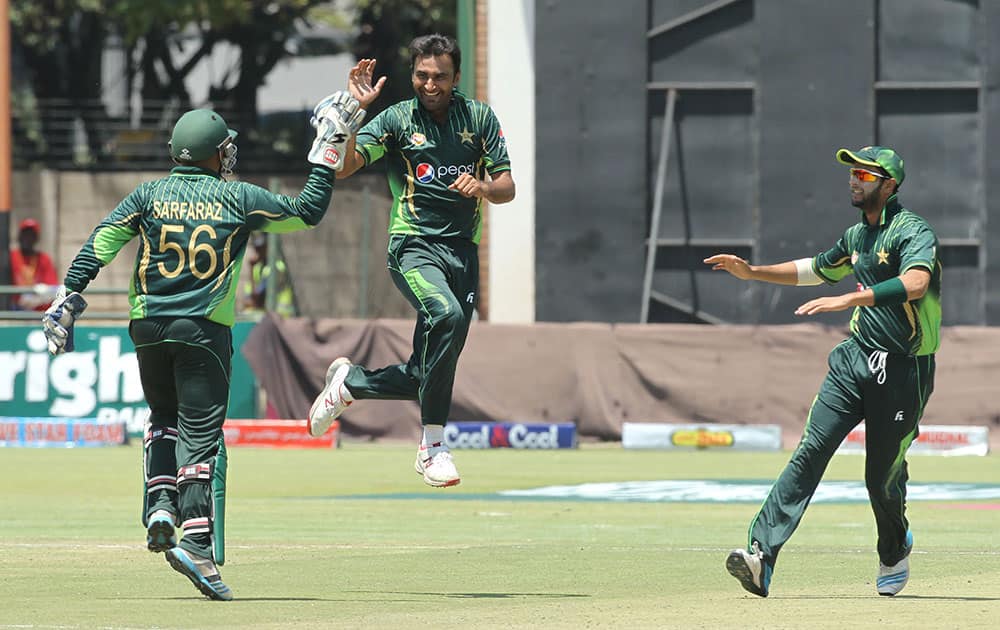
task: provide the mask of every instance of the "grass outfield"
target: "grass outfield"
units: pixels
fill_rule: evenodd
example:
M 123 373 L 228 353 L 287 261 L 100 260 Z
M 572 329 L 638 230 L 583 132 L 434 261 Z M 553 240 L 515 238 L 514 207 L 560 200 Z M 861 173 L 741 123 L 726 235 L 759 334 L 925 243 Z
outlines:
M 875 594 L 874 520 L 866 503 L 814 504 L 783 552 L 767 600 L 747 595 L 723 567 L 727 551 L 742 544 L 758 504 L 658 503 L 515 500 L 489 496 L 501 490 L 587 482 L 676 479 L 774 479 L 789 454 L 679 453 L 629 451 L 607 446 L 586 446 L 574 451 L 457 451 L 463 485 L 445 491 L 426 488 L 412 469 L 412 446 L 349 444 L 337 451 L 230 450 L 227 563 L 221 573 L 237 599 L 228 603 L 207 601 L 158 554 L 146 552 L 139 518 L 141 483 L 139 447 L 61 450 L 0 449 L 0 628 L 287 628 L 743 628 L 766 627 L 801 628 L 996 628 L 1000 618 L 1000 500 L 971 503 L 910 502 L 909 513 L 916 540 L 910 584 L 895 599 Z M 946 458 L 911 456 L 912 482 L 946 481 L 1000 484 L 999 457 Z M 861 480 L 862 457 L 835 456 L 825 479 Z

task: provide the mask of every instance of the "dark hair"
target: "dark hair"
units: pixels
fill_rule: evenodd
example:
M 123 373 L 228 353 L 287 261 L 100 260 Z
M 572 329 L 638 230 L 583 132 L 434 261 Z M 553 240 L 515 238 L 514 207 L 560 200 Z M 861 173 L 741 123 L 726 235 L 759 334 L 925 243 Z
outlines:
M 451 57 L 456 75 L 460 71 L 461 61 L 461 51 L 456 41 L 450 37 L 436 33 L 415 38 L 409 45 L 409 49 L 411 60 L 411 69 L 415 66 L 416 60 L 421 57 L 447 55 Z

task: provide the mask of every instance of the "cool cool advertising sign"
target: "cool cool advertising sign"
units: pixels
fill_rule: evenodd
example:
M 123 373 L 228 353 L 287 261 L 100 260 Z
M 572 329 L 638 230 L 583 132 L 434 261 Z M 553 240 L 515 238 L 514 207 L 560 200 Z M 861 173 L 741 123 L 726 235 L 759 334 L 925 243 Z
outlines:
M 100 421 L 124 421 L 130 435 L 140 435 L 148 412 L 142 391 L 134 348 L 126 326 L 75 326 L 75 352 L 52 357 L 47 353 L 45 338 L 40 326 L 20 326 L 0 327 L 0 416 L 95 418 Z M 255 391 L 253 374 L 238 350 L 254 324 L 242 321 L 233 328 L 234 352 L 228 417 L 255 417 Z

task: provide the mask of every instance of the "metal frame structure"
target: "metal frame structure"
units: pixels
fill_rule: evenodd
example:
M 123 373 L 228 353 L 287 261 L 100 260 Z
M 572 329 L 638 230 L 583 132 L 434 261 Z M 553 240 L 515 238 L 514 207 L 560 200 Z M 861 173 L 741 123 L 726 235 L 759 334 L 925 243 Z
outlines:
M 728 322 L 701 310 L 696 303 L 688 303 L 655 290 L 652 285 L 655 272 L 659 265 L 687 269 L 688 265 L 682 264 L 674 265 L 664 264 L 666 258 L 683 261 L 689 260 L 694 251 L 752 251 L 755 244 L 753 240 L 729 239 L 724 240 L 691 238 L 689 224 L 684 238 L 661 238 L 659 234 L 672 133 L 675 122 L 676 105 L 683 92 L 698 91 L 745 91 L 756 92 L 757 84 L 751 81 L 706 81 L 654 82 L 647 82 L 647 92 L 666 91 L 666 103 L 661 134 L 654 195 L 649 234 L 646 240 L 646 256 L 640 316 L 640 323 L 649 323 L 650 302 L 655 302 L 691 316 L 696 321 L 712 324 L 724 324 Z M 749 0 L 718 0 L 650 29 L 647 33 L 647 39 L 651 40 L 736 3 Z
M 951 44 L 957 48 L 977 51 L 976 72 L 961 72 L 959 81 L 939 72 L 942 80 L 905 80 L 907 76 L 923 76 L 900 69 L 900 56 L 908 51 L 888 34 L 889 23 L 880 23 L 889 7 L 883 0 L 872 0 L 866 11 L 875 17 L 867 32 L 875 40 L 862 42 L 874 53 L 868 104 L 858 104 L 848 118 L 856 124 L 862 115 L 871 124 L 871 134 L 861 135 L 877 144 L 901 142 L 899 134 L 915 124 L 911 116 L 928 114 L 929 125 L 948 124 L 947 116 L 959 115 L 975 137 L 963 136 L 956 150 L 969 150 L 979 171 L 968 183 L 977 183 L 980 189 L 961 206 L 968 228 L 943 234 L 939 226 L 939 258 L 954 281 L 949 281 L 952 319 L 964 324 L 994 324 L 1000 321 L 1000 299 L 991 296 L 993 271 L 1000 263 L 990 258 L 990 245 L 1000 241 L 1000 231 L 990 223 L 990 195 L 997 167 L 990 164 L 989 151 L 994 146 L 992 120 L 1000 110 L 989 86 L 1000 65 L 1000 55 L 990 43 L 990 26 L 1000 18 L 1000 9 L 991 3 L 974 3 L 975 16 L 967 14 L 960 26 L 974 25 L 973 40 Z M 682 217 L 666 214 L 676 209 L 664 208 L 675 166 L 670 160 L 684 159 L 670 151 L 679 149 L 684 96 L 699 92 L 749 92 L 753 103 L 751 129 L 754 156 L 753 175 L 759 196 L 766 177 L 773 177 L 758 153 L 763 150 L 759 126 L 773 123 L 760 108 L 764 88 L 773 89 L 773 77 L 751 73 L 752 80 L 726 81 L 646 81 L 647 95 L 665 96 L 662 128 L 654 138 L 654 120 L 660 113 L 659 104 L 647 114 L 647 142 L 660 148 L 649 189 L 652 193 L 641 296 L 640 323 L 648 323 L 656 305 L 695 322 L 720 324 L 736 317 L 732 312 L 724 318 L 704 311 L 700 302 L 711 303 L 699 294 L 695 276 L 703 255 L 725 250 L 752 260 L 755 255 L 771 255 L 778 243 L 765 240 L 761 234 L 762 198 L 757 200 L 751 238 L 694 238 L 689 211 Z M 687 45 L 693 42 L 689 33 L 677 33 L 680 28 L 706 18 L 721 19 L 718 12 L 752 0 L 705 0 L 703 6 L 653 25 L 645 33 L 650 49 L 656 37 L 676 37 Z M 669 295 L 656 289 L 657 270 L 674 272 L 669 277 L 677 290 L 679 272 L 688 272 L 692 288 L 675 291 L 686 296 Z M 773 8 L 753 5 L 754 19 L 763 19 L 772 29 L 776 22 Z M 939 103 L 944 119 L 936 119 L 939 110 L 923 112 L 918 104 L 928 101 Z M 777 290 L 750 288 L 767 303 L 776 298 Z M 659 230 L 671 220 L 677 221 L 670 238 L 661 237 Z M 941 213 L 947 210 L 938 206 L 929 210 L 918 202 L 914 209 Z M 654 64 L 662 60 L 651 56 L 647 72 L 652 76 Z M 771 103 L 784 97 L 781 93 L 767 93 Z M 762 321 L 760 312 L 755 312 L 747 321 Z M 710 37 L 722 33 L 709 24 Z M 714 46 L 725 46 L 725 39 L 720 39 Z M 680 1 L 666 6 L 688 6 Z M 908 110 L 911 99 L 918 109 Z M 916 13 L 907 19 L 920 19 Z M 806 102 L 815 107 L 816 100 Z

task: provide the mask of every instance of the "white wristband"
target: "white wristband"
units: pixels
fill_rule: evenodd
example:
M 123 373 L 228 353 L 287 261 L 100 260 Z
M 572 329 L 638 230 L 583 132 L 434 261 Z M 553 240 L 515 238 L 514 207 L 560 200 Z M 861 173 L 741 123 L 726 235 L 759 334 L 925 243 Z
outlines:
M 802 258 L 794 261 L 797 273 L 797 286 L 813 286 L 822 284 L 822 280 L 813 270 L 813 258 Z

